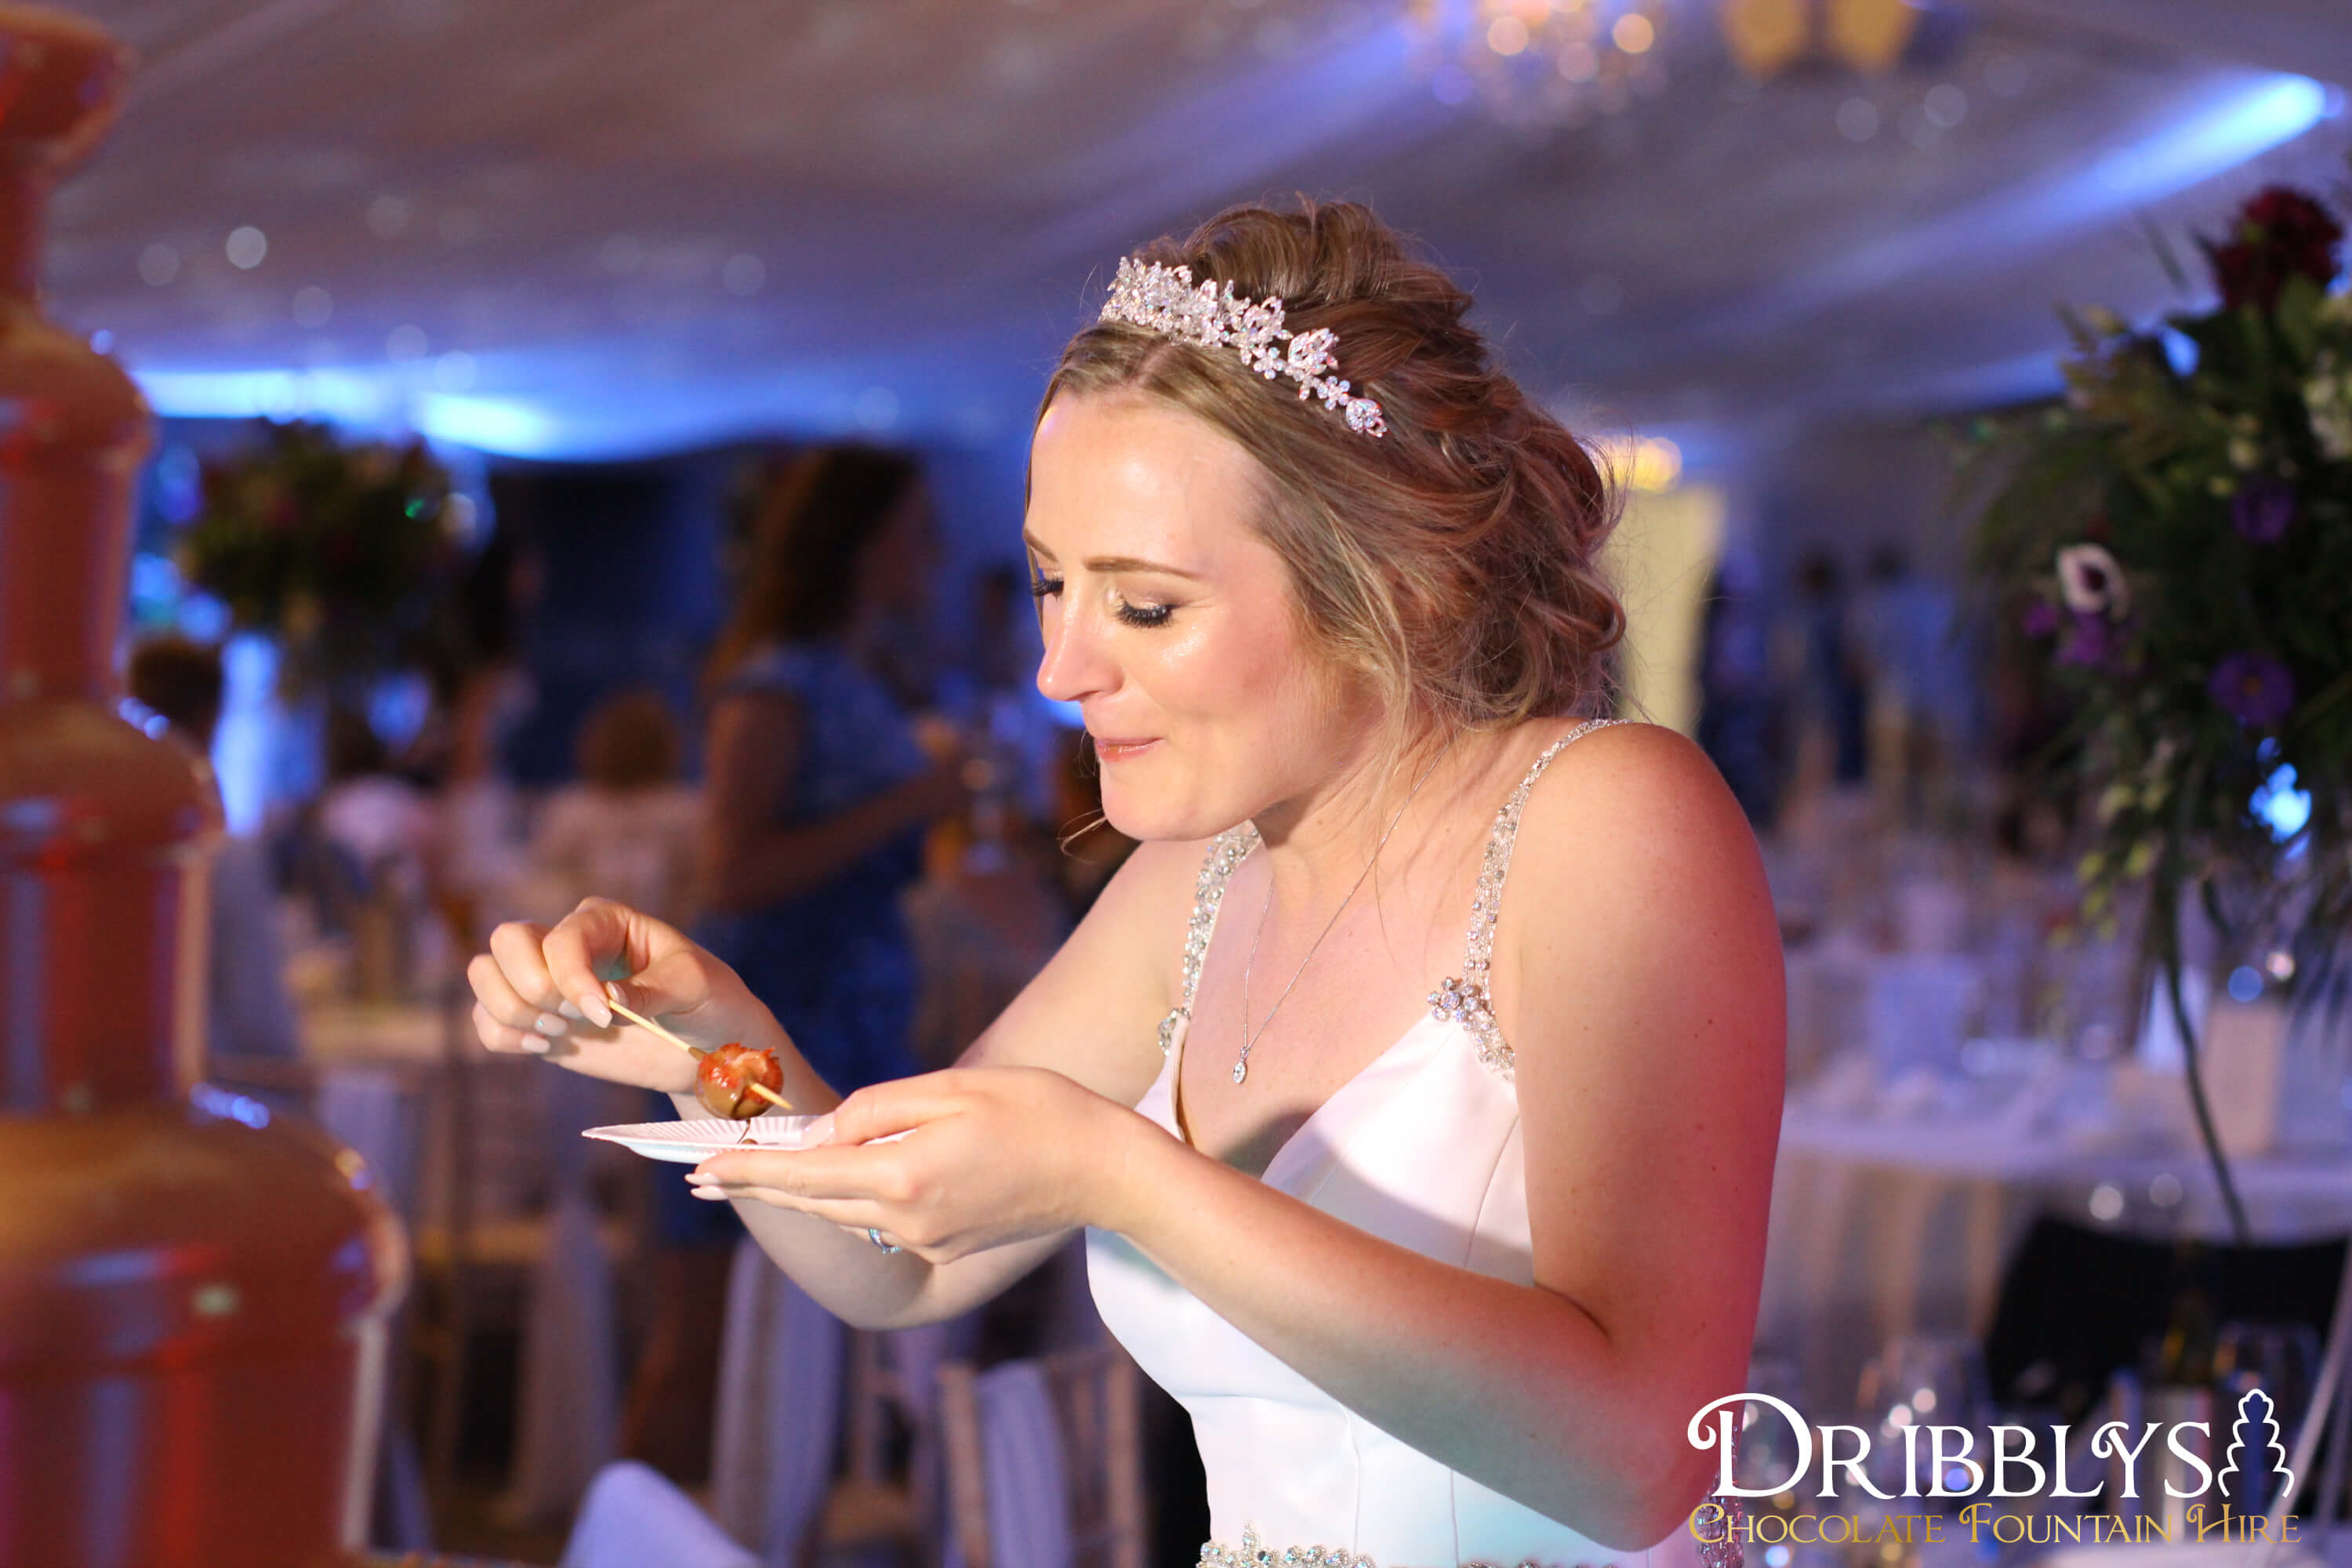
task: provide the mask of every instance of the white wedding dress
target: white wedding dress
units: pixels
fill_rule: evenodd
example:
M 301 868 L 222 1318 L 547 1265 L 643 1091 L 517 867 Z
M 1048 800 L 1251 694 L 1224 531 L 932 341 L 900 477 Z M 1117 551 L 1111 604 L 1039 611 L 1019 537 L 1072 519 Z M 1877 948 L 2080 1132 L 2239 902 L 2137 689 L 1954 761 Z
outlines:
M 1206 1473 L 1213 1542 L 1202 1546 L 1202 1564 L 1327 1563 L 1355 1568 L 1455 1568 L 1474 1564 L 1689 1568 L 1699 1557 L 1686 1529 L 1643 1551 L 1612 1551 L 1452 1469 L 1370 1425 L 1226 1322 L 1115 1233 L 1087 1230 L 1090 1287 L 1105 1323 L 1143 1369 L 1190 1412 Z M 1453 1266 L 1524 1284 L 1533 1284 L 1522 1137 L 1507 1047 L 1484 1003 L 1491 930 L 1520 809 L 1533 783 L 1561 748 L 1605 721 L 1588 721 L 1544 752 L 1497 816 L 1475 901 L 1465 970 L 1433 994 L 1433 1010 L 1335 1093 L 1274 1156 L 1264 1182 L 1360 1228 Z M 1247 825 L 1216 839 L 1202 870 L 1186 953 L 1183 1004 L 1162 1031 L 1168 1061 L 1136 1109 L 1181 1139 L 1171 1102 L 1190 1005 L 1226 879 L 1257 840 Z

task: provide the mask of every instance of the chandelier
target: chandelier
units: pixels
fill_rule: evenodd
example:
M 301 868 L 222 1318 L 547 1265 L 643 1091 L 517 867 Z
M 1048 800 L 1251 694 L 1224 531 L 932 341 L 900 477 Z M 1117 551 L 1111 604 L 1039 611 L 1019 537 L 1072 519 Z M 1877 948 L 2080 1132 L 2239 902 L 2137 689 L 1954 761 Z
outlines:
M 1659 44 L 1672 26 L 1665 0 L 1408 0 L 1407 12 L 1419 61 L 1437 97 L 1452 104 L 1479 99 L 1501 121 L 1533 128 L 1556 128 L 1621 111 L 1634 96 L 1654 94 L 1666 81 Z M 1925 0 L 1713 0 L 1716 26 L 1732 59 L 1753 79 L 1769 79 L 1795 66 L 1815 62 L 1878 78 L 1893 71 L 1910 46 L 1927 10 Z
M 1452 104 L 1479 100 L 1497 120 L 1533 130 L 1573 126 L 1593 116 L 1616 114 L 1636 96 L 1652 96 L 1665 85 L 1665 72 L 1657 49 L 1665 23 L 1664 0 L 1410 0 L 1408 13 L 1419 60 L 1437 98 Z

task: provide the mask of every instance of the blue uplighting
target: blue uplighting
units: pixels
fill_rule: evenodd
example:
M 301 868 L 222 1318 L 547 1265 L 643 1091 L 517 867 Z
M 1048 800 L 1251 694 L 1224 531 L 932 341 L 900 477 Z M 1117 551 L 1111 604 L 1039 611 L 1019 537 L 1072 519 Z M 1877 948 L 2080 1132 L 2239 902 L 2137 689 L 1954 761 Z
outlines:
M 189 1099 L 193 1108 L 217 1119 L 235 1121 L 252 1129 L 265 1128 L 270 1123 L 271 1114 L 268 1107 L 257 1100 L 201 1081 L 191 1089 Z
M 2300 834 L 2310 820 L 2313 801 L 2308 792 L 2296 788 L 2296 773 L 2293 764 L 2285 764 L 2273 771 L 2252 797 L 2251 807 L 2254 815 L 2268 826 L 2275 841 L 2284 844 Z

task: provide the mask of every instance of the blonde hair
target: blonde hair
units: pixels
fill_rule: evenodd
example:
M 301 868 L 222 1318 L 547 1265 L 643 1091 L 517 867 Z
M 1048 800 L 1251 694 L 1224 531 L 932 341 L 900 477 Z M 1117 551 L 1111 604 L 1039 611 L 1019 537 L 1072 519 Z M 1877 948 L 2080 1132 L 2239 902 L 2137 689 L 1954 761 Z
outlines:
M 1339 664 L 1370 678 L 1401 742 L 1410 731 L 1502 730 L 1534 717 L 1590 712 L 1608 689 L 1607 655 L 1623 635 L 1625 614 L 1595 559 L 1618 514 L 1613 491 L 1593 453 L 1496 366 L 1484 338 L 1462 320 L 1473 301 L 1436 266 L 1410 258 L 1400 237 L 1360 205 L 1301 201 L 1296 213 L 1255 205 L 1232 207 L 1181 240 L 1161 239 L 1136 253 L 1257 299 L 1279 295 L 1293 331 L 1328 328 L 1337 334 L 1337 372 L 1382 407 L 1389 433 L 1377 438 L 1349 429 L 1339 416 L 1250 372 L 1235 353 L 1205 349 L 1115 321 L 1091 324 L 1071 339 L 1049 381 L 1038 417 L 1062 395 L 1138 396 L 1171 405 L 1205 420 L 1258 459 L 1268 495 L 1256 528 L 1286 563 L 1304 632 Z

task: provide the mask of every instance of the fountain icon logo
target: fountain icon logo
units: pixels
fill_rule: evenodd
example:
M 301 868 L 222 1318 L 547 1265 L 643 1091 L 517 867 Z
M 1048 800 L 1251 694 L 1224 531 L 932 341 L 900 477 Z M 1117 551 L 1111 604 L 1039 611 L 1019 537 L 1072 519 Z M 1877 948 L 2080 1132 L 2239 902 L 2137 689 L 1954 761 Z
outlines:
M 2273 1397 L 2261 1387 L 2252 1387 L 2240 1395 L 2230 1444 L 2216 1479 L 2225 1486 L 2231 1476 L 2242 1474 L 2250 1481 L 2259 1482 L 2258 1494 L 2265 1498 L 2293 1495 L 2295 1477 L 2288 1465 Z

